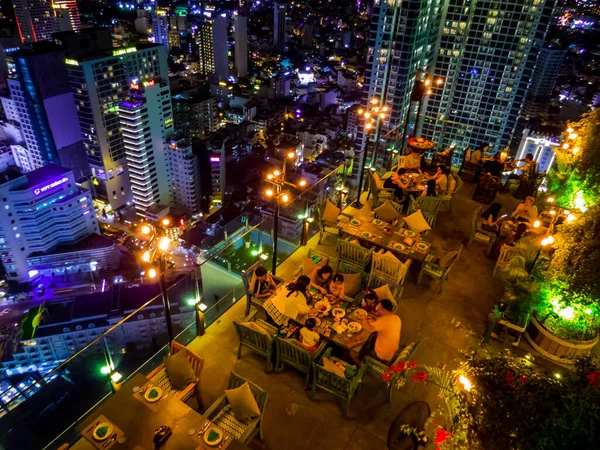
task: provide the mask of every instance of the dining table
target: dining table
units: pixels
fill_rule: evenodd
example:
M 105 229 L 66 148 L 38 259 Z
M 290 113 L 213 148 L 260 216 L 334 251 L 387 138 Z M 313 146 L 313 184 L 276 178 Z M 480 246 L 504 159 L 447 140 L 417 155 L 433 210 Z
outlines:
M 396 225 L 390 224 L 376 218 L 356 217 L 345 223 L 342 227 L 342 232 L 357 239 L 363 244 L 367 246 L 371 245 L 384 250 L 388 250 L 395 254 L 402 259 L 412 259 L 418 261 L 423 261 L 426 257 L 430 250 L 430 243 L 423 240 L 421 235 L 403 227 L 404 222 L 401 218 Z
M 208 446 L 199 434 L 208 420 L 174 395 L 166 395 L 155 404 L 146 403 L 137 393 L 148 381 L 143 374 L 138 373 L 121 385 L 119 390 L 89 414 L 76 429 L 83 436 L 69 448 L 73 450 L 122 450 L 126 449 L 137 450 L 152 450 L 156 448 L 163 450 L 202 450 L 219 449 L 219 445 Z M 96 441 L 91 435 L 91 430 L 102 421 L 110 423 L 118 438 L 110 442 L 110 438 L 105 441 Z M 248 447 L 223 430 L 223 437 L 229 437 L 224 441 L 223 450 L 248 450 Z M 157 448 L 153 442 L 155 430 L 163 425 L 170 427 L 173 433 Z

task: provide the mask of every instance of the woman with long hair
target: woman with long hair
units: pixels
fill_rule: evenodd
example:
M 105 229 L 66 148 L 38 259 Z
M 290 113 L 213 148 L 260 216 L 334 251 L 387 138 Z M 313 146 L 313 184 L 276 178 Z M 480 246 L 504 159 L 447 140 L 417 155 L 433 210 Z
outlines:
M 493 202 L 481 215 L 481 227 L 487 231 L 498 232 L 499 225 L 499 221 L 507 215 L 499 216 L 502 206 L 499 202 Z
M 307 290 L 311 280 L 308 276 L 302 275 L 294 282 L 289 283 L 286 290 L 281 290 L 273 297 L 264 303 L 264 307 L 271 321 L 279 325 L 286 324 L 289 318 L 296 319 L 299 314 L 305 314 L 311 309 L 308 305 L 308 297 Z
M 310 287 L 311 287 L 325 295 L 328 293 L 328 289 L 332 279 L 333 274 L 333 270 L 331 266 L 327 265 L 324 265 L 320 267 L 316 267 L 310 275 Z

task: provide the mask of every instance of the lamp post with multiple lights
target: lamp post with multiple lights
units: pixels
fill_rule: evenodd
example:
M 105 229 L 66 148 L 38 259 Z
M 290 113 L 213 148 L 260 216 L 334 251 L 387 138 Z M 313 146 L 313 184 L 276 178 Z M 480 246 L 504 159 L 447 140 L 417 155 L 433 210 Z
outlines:
M 373 154 L 370 163 L 371 168 L 375 164 L 378 145 L 379 134 L 379 130 L 388 110 L 387 106 L 380 105 L 380 101 L 377 97 L 370 100 L 370 109 L 366 110 L 362 108 L 358 109 L 357 113 L 361 117 L 365 119 L 365 129 L 367 134 L 364 155 L 360 169 L 360 173 L 357 198 L 355 203 L 357 208 L 363 207 L 360 201 L 363 188 L 364 175 L 365 169 L 365 164 L 369 156 L 370 142 L 370 137 L 372 132 L 375 131 L 375 144 Z
M 291 183 L 286 180 L 286 172 L 287 160 L 293 160 L 297 157 L 295 152 L 289 152 L 284 161 L 282 171 L 277 170 L 267 175 L 265 181 L 272 186 L 265 191 L 266 197 L 273 198 L 274 208 L 273 243 L 272 268 L 272 274 L 276 275 L 277 257 L 279 218 L 280 203 L 286 205 L 290 200 L 290 194 L 284 191 L 287 186 L 297 188 L 304 188 L 308 185 L 306 180 L 300 180 L 297 185 Z
M 164 235 L 160 237 L 156 228 L 150 225 L 143 225 L 141 230 L 144 235 L 150 236 L 148 248 L 142 255 L 142 260 L 148 267 L 147 273 L 149 277 L 153 279 L 159 276 L 159 281 L 168 335 L 169 339 L 169 343 L 173 341 L 174 337 L 171 318 L 170 303 L 168 298 L 168 294 L 165 277 L 166 267 L 165 253 L 169 250 L 171 242 L 170 238 Z M 170 221 L 166 218 L 161 221 L 163 226 L 168 226 Z M 156 245 L 151 245 L 156 242 Z

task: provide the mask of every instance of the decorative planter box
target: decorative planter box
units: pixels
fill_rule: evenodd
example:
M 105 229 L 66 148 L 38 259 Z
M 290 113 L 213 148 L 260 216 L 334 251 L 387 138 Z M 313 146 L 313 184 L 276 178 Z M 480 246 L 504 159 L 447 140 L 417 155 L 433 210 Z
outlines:
M 597 344 L 599 338 L 597 335 L 594 339 L 586 341 L 570 341 L 562 339 L 554 335 L 542 324 L 537 319 L 533 315 L 525 333 L 525 337 L 535 350 L 548 359 L 558 362 L 570 364 L 576 357 L 589 355 L 593 347 Z
M 527 322 L 522 326 L 517 325 L 511 322 L 501 319 L 500 319 L 497 324 L 494 331 L 491 335 L 492 338 L 503 341 L 504 343 L 511 342 L 513 346 L 518 346 L 520 342 L 522 335 L 525 331 L 527 326 Z

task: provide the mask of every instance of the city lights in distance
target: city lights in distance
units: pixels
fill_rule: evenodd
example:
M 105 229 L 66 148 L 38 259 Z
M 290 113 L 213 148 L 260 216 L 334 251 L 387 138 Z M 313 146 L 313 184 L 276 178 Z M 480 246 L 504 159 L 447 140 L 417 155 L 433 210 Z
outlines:
M 272 174 L 268 174 L 267 177 L 267 179 L 272 180 L 274 177 L 274 175 Z
M 370 101 L 371 104 L 376 105 L 380 102 L 379 101 L 377 98 L 372 98 Z
M 570 127 L 566 130 L 568 134 L 569 133 L 573 133 L 574 131 L 574 129 Z
M 160 250 L 165 251 L 169 249 L 170 244 L 170 240 L 169 238 L 165 236 L 164 238 L 163 236 L 159 242 L 158 246 Z
M 429 86 L 431 84 L 431 80 L 430 79 L 426 79 L 424 82 L 426 86 Z
M 287 194 L 283 194 L 281 198 L 284 203 L 287 203 L 289 200 L 289 196 Z
M 289 152 L 287 156 L 288 156 L 289 159 L 294 159 L 296 155 L 295 152 Z
M 436 83 L 438 86 L 442 84 L 443 82 L 444 81 L 440 78 L 436 80 Z
M 156 269 L 152 268 L 148 271 L 148 276 L 151 278 L 155 278 L 157 276 L 157 272 Z
M 542 223 L 538 220 L 536 220 L 533 225 L 534 228 L 539 228 L 541 224 Z
M 299 186 L 303 187 L 307 185 L 307 181 L 306 180 L 302 180 L 299 182 Z
M 359 108 L 357 112 L 360 116 L 361 115 L 365 112 L 364 111 L 361 107 L 360 110 Z
M 162 221 L 163 226 L 167 226 L 171 223 L 170 222 L 168 218 L 164 218 Z
M 367 111 L 364 115 L 365 118 L 369 119 L 371 116 L 372 115 L 368 112 Z
M 578 134 L 576 133 L 570 133 L 569 135 L 569 139 L 576 139 L 578 136 Z
M 567 149 L 569 148 L 569 144 L 567 143 L 566 143 L 562 145 L 562 148 L 566 150 Z
M 576 220 L 576 216 L 571 213 L 569 214 L 568 214 L 566 219 L 567 223 L 571 223 Z
M 574 153 L 572 154 L 577 154 L 580 150 L 578 147 L 574 147 L 576 148 L 573 148 L 572 152 Z
M 150 234 L 151 230 L 150 226 L 146 225 L 145 225 L 143 226 L 142 226 L 141 230 L 144 235 L 146 235 Z
M 274 172 L 274 176 L 278 176 L 282 173 L 281 172 L 277 170 L 275 171 Z
M 549 203 L 553 203 L 555 200 L 555 198 L 553 197 L 548 197 L 546 201 Z
M 150 251 L 145 251 L 142 256 L 142 260 L 145 262 L 150 262 L 151 256 Z

